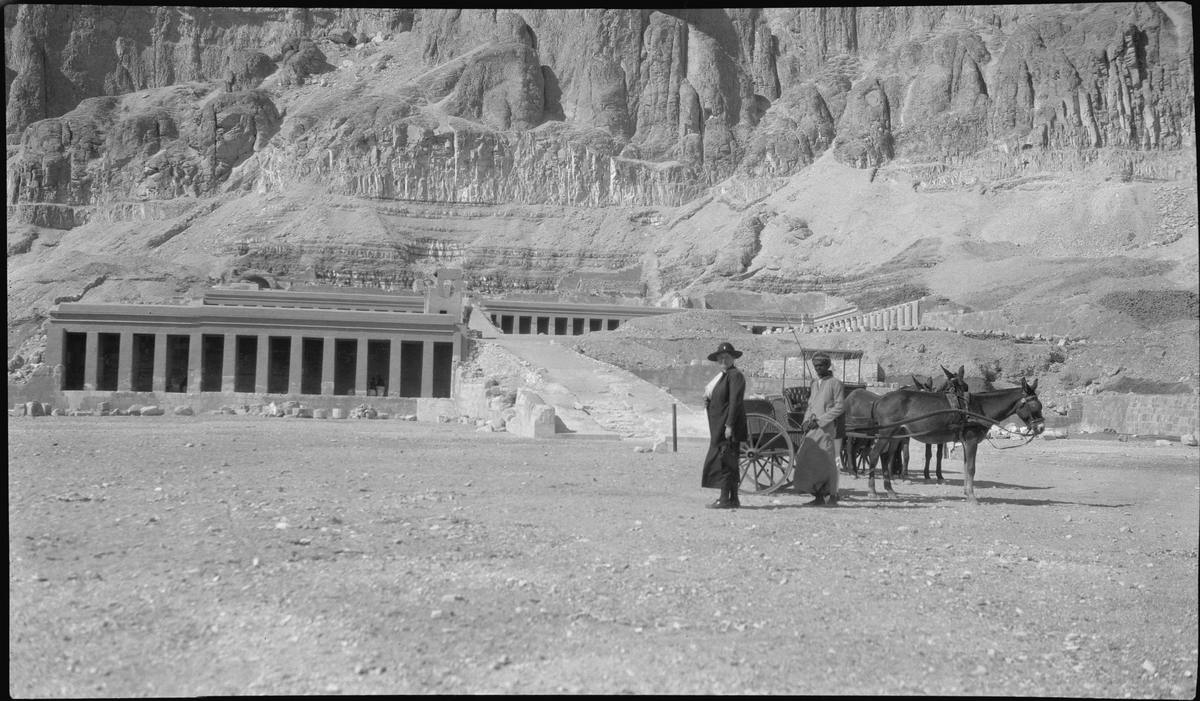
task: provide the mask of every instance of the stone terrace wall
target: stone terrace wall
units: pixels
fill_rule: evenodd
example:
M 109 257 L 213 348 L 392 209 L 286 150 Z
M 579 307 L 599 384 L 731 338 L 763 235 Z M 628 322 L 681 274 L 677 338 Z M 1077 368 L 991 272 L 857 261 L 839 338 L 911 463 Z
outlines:
M 1014 335 L 1026 334 L 1032 336 L 1040 333 L 1045 337 L 1068 336 L 1077 333 L 1070 318 L 1065 314 L 1049 322 L 1025 324 L 1016 324 L 1006 319 L 1001 310 L 976 312 L 929 312 L 922 315 L 920 321 L 921 325 L 943 330 L 984 332 L 985 331 L 1002 332 Z
M 1101 432 L 1107 428 L 1123 433 L 1143 435 L 1178 436 L 1200 430 L 1200 395 L 1115 395 L 1084 396 L 1080 430 L 1088 432 Z

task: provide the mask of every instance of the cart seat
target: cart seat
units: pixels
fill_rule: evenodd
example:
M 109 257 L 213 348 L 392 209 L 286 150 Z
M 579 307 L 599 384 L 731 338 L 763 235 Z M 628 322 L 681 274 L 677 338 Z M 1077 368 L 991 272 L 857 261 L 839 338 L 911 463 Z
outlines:
M 810 395 L 810 387 L 787 387 L 783 389 L 783 397 L 787 403 L 789 413 L 798 413 L 802 415 L 807 409 L 808 400 Z

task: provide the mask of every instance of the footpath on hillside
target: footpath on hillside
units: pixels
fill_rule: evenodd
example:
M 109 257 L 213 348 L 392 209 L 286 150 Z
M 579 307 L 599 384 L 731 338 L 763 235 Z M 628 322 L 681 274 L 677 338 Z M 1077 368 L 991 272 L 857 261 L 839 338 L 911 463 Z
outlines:
M 473 314 L 468 327 L 483 333 L 482 340 L 499 345 L 534 368 L 540 380 L 528 387 L 554 408 L 568 435 L 644 439 L 672 438 L 672 406 L 675 406 L 676 435 L 684 442 L 708 441 L 707 421 L 702 408 L 694 408 L 683 404 L 666 391 L 617 367 L 582 355 L 566 345 L 571 337 L 555 337 L 540 335 L 507 335 L 500 332 L 479 314 Z

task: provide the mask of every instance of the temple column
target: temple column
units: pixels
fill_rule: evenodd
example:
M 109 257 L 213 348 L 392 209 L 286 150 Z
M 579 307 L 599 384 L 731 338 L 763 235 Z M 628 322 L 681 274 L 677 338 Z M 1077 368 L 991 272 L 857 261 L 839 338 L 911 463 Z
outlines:
M 236 372 L 236 344 L 237 338 L 236 334 L 224 333 L 222 366 L 221 371 L 221 391 L 225 394 L 231 394 L 235 392 Z
M 188 372 L 187 381 L 185 392 L 189 394 L 197 394 L 200 392 L 202 375 L 202 334 L 198 332 L 193 332 L 189 336 Z
M 323 349 L 321 379 L 321 395 L 334 395 L 335 356 L 335 337 L 325 337 Z
M 269 353 L 269 335 L 260 333 L 257 337 L 256 360 L 256 365 L 254 383 L 255 393 L 260 394 L 266 394 L 268 389 Z
M 87 331 L 86 336 L 84 374 L 84 384 L 83 389 L 89 391 L 95 391 L 98 385 L 98 365 L 99 355 L 98 332 L 92 331 Z
M 387 381 L 387 395 L 393 397 L 400 396 L 401 366 L 401 340 L 398 336 L 391 340 L 389 366 L 389 377 Z
M 155 393 L 165 393 L 166 389 L 167 340 L 167 335 L 164 333 L 156 333 L 155 337 L 153 367 L 152 382 L 152 391 Z
M 360 338 L 356 340 L 357 346 L 357 353 L 355 383 L 355 395 L 362 397 L 367 396 L 368 382 L 367 372 L 368 358 L 368 340 L 365 338 Z
M 420 397 L 432 397 L 433 388 L 434 348 L 432 341 L 424 341 L 423 346 L 421 393 Z
M 133 333 L 130 331 L 120 332 L 119 347 L 119 359 L 117 392 L 131 392 L 132 384 L 133 346 Z
M 291 348 L 289 364 L 289 372 L 288 393 L 294 395 L 301 395 L 302 383 L 303 353 L 303 336 L 292 336 L 290 340 L 291 344 Z

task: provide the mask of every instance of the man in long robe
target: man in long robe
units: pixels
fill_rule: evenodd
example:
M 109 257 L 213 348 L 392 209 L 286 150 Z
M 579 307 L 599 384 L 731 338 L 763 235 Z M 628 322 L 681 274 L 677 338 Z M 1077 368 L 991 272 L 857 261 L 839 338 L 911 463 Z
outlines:
M 810 385 L 810 395 L 802 429 L 806 432 L 795 457 L 794 485 L 800 494 L 812 494 L 818 498 L 812 504 L 835 505 L 838 499 L 838 471 L 834 440 L 836 433 L 836 421 L 844 413 L 844 387 L 842 381 L 832 375 L 830 356 L 819 352 L 812 360 L 817 376 Z

